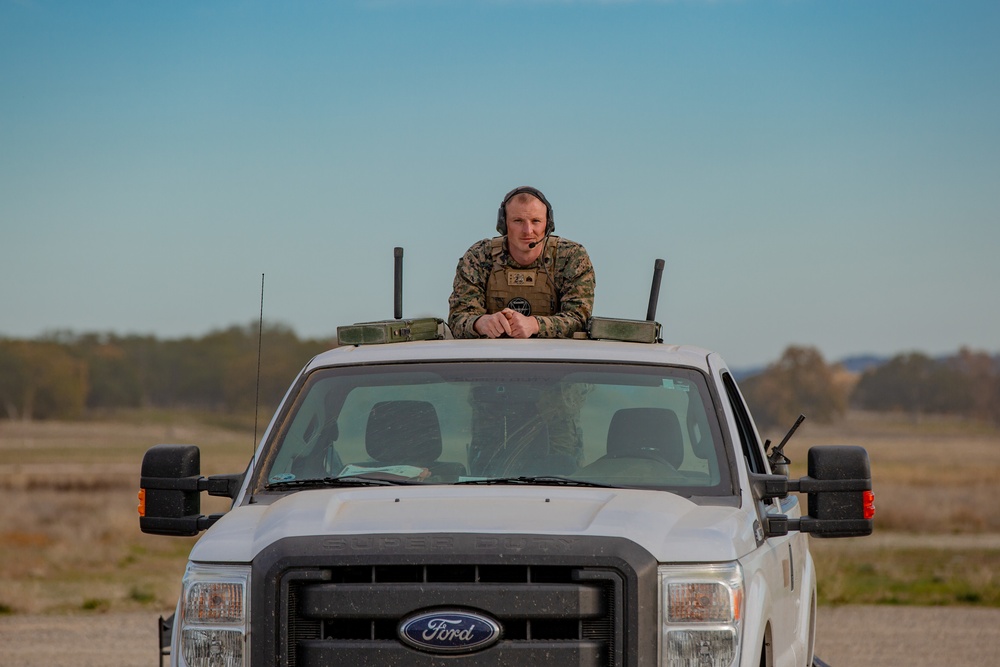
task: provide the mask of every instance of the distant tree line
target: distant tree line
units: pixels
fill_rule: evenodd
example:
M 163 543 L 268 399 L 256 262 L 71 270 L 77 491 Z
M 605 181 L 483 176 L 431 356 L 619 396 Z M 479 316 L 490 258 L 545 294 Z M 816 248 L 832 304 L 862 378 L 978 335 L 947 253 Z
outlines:
M 233 413 L 253 411 L 257 391 L 258 323 L 210 332 L 202 337 L 161 340 L 151 336 L 61 332 L 30 340 L 0 338 L 0 418 L 29 420 L 71 418 L 95 412 L 137 408 L 188 408 Z M 801 412 L 814 422 L 829 423 L 841 417 L 849 407 L 874 411 L 957 415 L 1000 423 L 1000 358 L 964 348 L 943 360 L 915 352 L 900 354 L 859 374 L 848 372 L 838 364 L 828 364 L 815 347 L 789 346 L 778 360 L 740 384 L 760 429 L 788 428 Z M 262 329 L 260 364 L 260 407 L 265 415 L 277 405 L 295 375 L 312 356 L 334 345 L 330 340 L 300 339 L 288 326 L 266 323 Z
M 837 364 L 828 364 L 814 347 L 789 346 L 778 361 L 740 384 L 760 429 L 790 427 L 799 413 L 818 423 L 829 423 L 842 416 L 849 406 L 869 411 L 953 415 L 1000 423 L 1000 357 L 962 347 L 956 354 L 941 359 L 917 352 L 902 353 L 859 374 L 849 373 Z
M 273 410 L 297 373 L 312 356 L 332 346 L 331 340 L 300 340 L 288 326 L 266 323 L 262 328 L 255 322 L 246 326 L 235 326 L 199 337 L 164 340 L 151 336 L 59 332 L 32 340 L 0 339 L 0 417 L 23 420 L 73 418 L 88 412 L 129 408 L 190 408 L 229 412 L 252 411 L 255 405 L 258 371 L 258 331 L 260 335 L 260 405 Z

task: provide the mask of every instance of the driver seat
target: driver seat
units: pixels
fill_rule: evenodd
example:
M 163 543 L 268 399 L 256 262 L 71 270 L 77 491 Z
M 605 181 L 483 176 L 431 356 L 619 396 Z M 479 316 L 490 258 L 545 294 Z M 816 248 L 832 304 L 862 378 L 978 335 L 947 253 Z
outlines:
M 375 465 L 407 465 L 429 469 L 433 475 L 465 475 L 465 466 L 459 463 L 436 462 L 442 453 L 442 438 L 439 419 L 434 405 L 428 401 L 407 400 L 379 401 L 370 410 L 366 428 L 366 451 Z

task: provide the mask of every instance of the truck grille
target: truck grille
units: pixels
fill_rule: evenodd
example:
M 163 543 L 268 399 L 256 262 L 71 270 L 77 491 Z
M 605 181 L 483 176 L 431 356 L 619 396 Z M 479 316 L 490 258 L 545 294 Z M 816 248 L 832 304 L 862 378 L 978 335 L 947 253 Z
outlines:
M 402 619 L 421 610 L 439 608 L 474 609 L 495 617 L 501 626 L 501 641 L 489 651 L 489 660 L 475 653 L 448 657 L 450 664 L 508 664 L 529 659 L 532 664 L 574 664 L 600 666 L 615 665 L 615 597 L 622 590 L 620 577 L 612 571 L 555 566 L 488 565 L 400 566 L 351 567 L 290 571 L 285 574 L 288 665 L 295 667 L 324 664 L 335 658 L 338 665 L 432 664 L 441 655 L 423 654 L 400 643 L 398 629 Z
M 524 553 L 496 555 L 476 561 L 461 549 L 442 557 L 440 553 L 394 555 L 383 552 L 345 555 L 290 553 L 287 545 L 254 566 L 253 664 L 310 667 L 333 665 L 340 667 L 444 666 L 455 667 L 578 665 L 585 667 L 627 667 L 637 663 L 638 642 L 637 609 L 648 595 L 629 559 L 618 555 Z M 446 653 L 416 648 L 400 639 L 400 624 L 411 616 L 430 611 L 460 611 L 490 617 L 501 627 L 499 641 L 480 649 Z

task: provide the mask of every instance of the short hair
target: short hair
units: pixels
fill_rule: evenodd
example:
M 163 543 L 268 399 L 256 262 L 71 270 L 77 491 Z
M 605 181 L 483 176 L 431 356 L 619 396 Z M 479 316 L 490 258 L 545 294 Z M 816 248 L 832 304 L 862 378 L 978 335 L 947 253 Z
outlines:
M 546 203 L 533 194 L 528 192 L 519 192 L 509 199 L 504 205 L 506 208 L 511 202 L 522 203 L 528 203 L 532 200 L 538 201 L 544 205 Z

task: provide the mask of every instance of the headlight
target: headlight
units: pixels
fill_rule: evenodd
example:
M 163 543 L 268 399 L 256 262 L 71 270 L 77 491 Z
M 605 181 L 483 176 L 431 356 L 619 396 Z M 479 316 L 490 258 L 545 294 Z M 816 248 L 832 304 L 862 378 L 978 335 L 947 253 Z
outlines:
M 249 566 L 204 565 L 189 562 L 183 581 L 180 621 L 180 650 L 181 664 L 187 667 L 245 667 L 249 661 Z
M 739 654 L 743 605 L 743 584 L 742 571 L 737 563 L 720 565 L 684 566 L 661 566 L 658 570 L 660 589 L 661 664 L 667 667 L 728 667 L 738 660 Z

